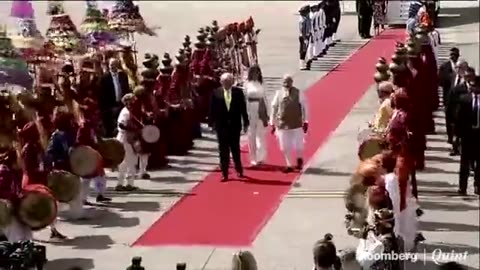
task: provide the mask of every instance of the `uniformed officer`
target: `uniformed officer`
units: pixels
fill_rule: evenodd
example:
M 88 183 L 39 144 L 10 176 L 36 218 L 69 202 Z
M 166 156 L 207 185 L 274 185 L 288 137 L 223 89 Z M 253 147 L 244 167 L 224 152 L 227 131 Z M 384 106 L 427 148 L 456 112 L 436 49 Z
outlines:
M 312 59 L 306 59 L 308 46 L 310 42 L 311 36 L 311 21 L 309 17 L 310 9 L 309 5 L 301 7 L 299 11 L 300 15 L 299 24 L 299 45 L 300 67 L 301 70 L 309 70 Z

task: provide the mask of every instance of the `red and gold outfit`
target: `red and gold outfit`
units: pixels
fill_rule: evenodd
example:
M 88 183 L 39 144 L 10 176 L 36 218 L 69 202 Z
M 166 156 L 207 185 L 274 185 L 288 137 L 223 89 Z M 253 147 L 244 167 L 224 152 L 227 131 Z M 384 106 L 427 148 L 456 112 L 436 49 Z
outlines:
M 40 134 L 37 126 L 35 122 L 31 121 L 24 126 L 19 133 L 19 137 L 22 145 L 21 153 L 21 159 L 23 167 L 23 173 L 22 186 L 24 187 L 31 184 L 36 184 L 47 185 L 47 176 L 48 172 L 40 165 L 44 162 L 42 161 L 44 150 L 40 142 Z

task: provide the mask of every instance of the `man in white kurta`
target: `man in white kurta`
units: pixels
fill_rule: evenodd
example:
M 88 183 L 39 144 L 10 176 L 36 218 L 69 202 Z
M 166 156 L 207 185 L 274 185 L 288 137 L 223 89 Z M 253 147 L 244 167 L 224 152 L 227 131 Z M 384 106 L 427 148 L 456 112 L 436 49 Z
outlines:
M 293 171 L 294 157 L 296 157 L 296 169 L 301 170 L 303 169 L 303 165 L 304 135 L 308 129 L 306 99 L 302 92 L 293 86 L 293 78 L 289 75 L 284 75 L 283 87 L 275 95 L 272 102 L 272 108 L 271 112 L 270 123 L 273 126 L 272 131 L 276 132 L 277 137 L 279 142 L 280 148 L 284 154 L 286 161 L 286 167 L 284 172 L 288 173 Z

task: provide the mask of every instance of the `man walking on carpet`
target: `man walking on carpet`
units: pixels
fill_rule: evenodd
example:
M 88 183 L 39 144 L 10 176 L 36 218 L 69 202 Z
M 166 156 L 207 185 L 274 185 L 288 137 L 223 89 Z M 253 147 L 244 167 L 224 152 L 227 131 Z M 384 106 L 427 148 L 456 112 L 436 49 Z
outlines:
M 213 93 L 210 105 L 209 124 L 216 131 L 220 158 L 220 165 L 223 177 L 222 182 L 228 181 L 228 173 L 231 153 L 238 176 L 243 178 L 243 169 L 240 156 L 240 137 L 242 129 L 246 133 L 249 126 L 249 121 L 245 96 L 242 89 L 234 86 L 234 76 L 230 73 L 224 73 L 220 79 L 222 87 L 216 89 Z
M 270 122 L 272 126 L 272 133 L 276 133 L 280 147 L 285 156 L 287 166 L 284 170 L 285 173 L 293 172 L 293 162 L 292 157 L 295 153 L 297 160 L 296 167 L 297 170 L 302 170 L 303 166 L 304 134 L 308 131 L 307 113 L 306 98 L 300 90 L 293 86 L 293 78 L 289 75 L 284 75 L 283 88 L 276 92 L 272 102 L 272 108 Z

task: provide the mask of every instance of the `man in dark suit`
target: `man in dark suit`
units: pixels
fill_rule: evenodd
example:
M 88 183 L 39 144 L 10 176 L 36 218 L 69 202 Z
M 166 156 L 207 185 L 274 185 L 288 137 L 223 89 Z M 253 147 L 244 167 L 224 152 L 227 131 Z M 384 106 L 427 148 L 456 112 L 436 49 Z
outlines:
M 220 79 L 222 87 L 218 88 L 213 92 L 210 105 L 209 122 L 212 128 L 216 131 L 218 143 L 220 159 L 220 165 L 223 176 L 222 182 L 228 181 L 228 172 L 230 160 L 230 152 L 239 177 L 243 177 L 243 169 L 240 157 L 240 138 L 242 127 L 244 132 L 248 131 L 249 122 L 246 104 L 246 100 L 242 89 L 233 86 L 234 82 L 234 78 L 232 74 L 228 73 L 224 73 Z
M 452 108 L 449 108 L 449 104 L 448 99 L 450 95 L 450 90 L 454 87 L 453 83 L 457 75 L 456 70 L 456 65 L 460 55 L 458 48 L 451 48 L 450 53 L 450 59 L 441 65 L 439 69 L 439 83 L 442 88 L 443 92 L 443 102 L 445 114 L 447 134 L 448 136 L 448 143 L 453 144 L 453 136 L 454 138 L 453 129 L 453 125 L 452 121 L 453 119 Z
M 458 110 L 458 106 L 459 98 L 464 94 L 468 93 L 468 87 L 466 82 L 475 79 L 475 68 L 469 67 L 467 62 L 463 60 L 458 60 L 456 67 L 456 74 L 457 74 L 453 80 L 452 86 L 449 94 L 447 107 L 449 111 L 448 114 L 452 115 L 452 118 L 456 117 Z M 452 156 L 459 154 L 460 138 L 456 132 L 455 125 L 456 120 L 451 122 L 452 126 L 453 135 L 452 144 L 452 152 L 449 154 Z
M 465 83 L 468 89 L 468 92 L 461 95 L 458 100 L 458 109 L 455 123 L 457 132 L 461 139 L 461 153 L 459 179 L 459 188 L 458 193 L 461 195 L 466 195 L 467 187 L 472 164 L 474 168 L 474 190 L 475 194 L 479 195 L 480 181 L 480 76 L 476 76 L 474 79 L 468 78 Z
M 372 24 L 373 9 L 373 5 L 372 0 L 356 0 L 356 8 L 358 19 L 358 30 L 360 37 L 366 39 L 371 38 L 370 31 Z
M 119 60 L 112 57 L 109 61 L 109 71 L 102 76 L 101 81 L 101 90 L 98 94 L 98 99 L 101 116 L 105 131 L 105 137 L 115 137 L 116 121 L 122 107 L 121 99 L 126 94 L 130 92 L 128 77 L 126 73 L 122 71 Z

